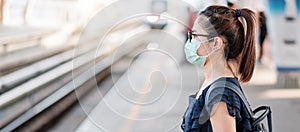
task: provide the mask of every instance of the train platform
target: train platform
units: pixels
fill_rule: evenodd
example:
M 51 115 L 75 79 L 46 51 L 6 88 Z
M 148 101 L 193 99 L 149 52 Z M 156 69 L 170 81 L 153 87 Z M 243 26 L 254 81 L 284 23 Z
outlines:
M 114 85 L 103 98 L 77 129 L 77 131 L 170 131 L 179 130 L 178 126 L 181 122 L 181 118 L 186 107 L 187 102 L 186 97 L 197 90 L 197 84 L 192 82 L 197 82 L 197 74 L 192 70 L 196 70 L 194 67 L 187 65 L 183 67 L 179 66 L 175 59 L 172 59 L 165 51 L 165 49 L 173 44 L 176 45 L 178 43 L 173 43 L 159 44 L 151 43 L 147 45 L 147 50 L 139 55 L 132 63 L 130 67 L 122 77 L 115 81 Z M 194 69 L 187 72 L 186 69 Z M 98 96 L 102 96 L 100 92 Z M 176 50 L 174 47 L 172 50 Z
M 105 95 L 99 94 L 103 98 L 94 108 L 90 113 L 86 113 L 87 117 L 79 126 L 76 131 L 80 132 L 87 131 L 146 131 L 181 131 L 180 126 L 183 114 L 188 104 L 188 96 L 197 92 L 199 85 L 203 79 L 203 74 L 198 68 L 187 63 L 184 63 L 176 67 L 176 63 L 169 57 L 159 52 L 150 52 L 144 54 L 136 59 L 128 70 L 119 80 L 115 80 L 114 86 Z M 277 73 L 271 61 L 265 60 L 263 64 L 257 64 L 253 78 L 249 83 L 243 85 L 246 95 L 253 108 L 263 105 L 270 105 L 273 111 L 273 126 L 275 131 L 282 131 L 286 130 L 295 131 L 300 131 L 296 124 L 300 119 L 294 118 L 300 116 L 300 88 L 286 88 L 277 86 Z M 291 122 L 282 122 L 285 120 L 294 120 Z
M 187 26 L 191 26 L 193 13 L 199 12 L 202 7 L 210 5 L 211 2 L 198 3 L 185 1 L 172 1 L 160 0 L 99 2 L 73 1 L 49 1 L 35 2 L 1 2 L 0 49 L 0 132 L 21 131 L 47 131 L 108 132 L 122 131 L 123 132 L 182 131 L 180 127 L 184 113 L 188 105 L 189 96 L 196 93 L 204 80 L 204 75 L 201 68 L 190 64 L 186 61 L 183 48 L 186 40 Z M 273 115 L 273 131 L 299 132 L 300 112 L 300 86 L 299 49 L 299 35 L 297 28 L 300 23 L 298 5 L 290 1 L 281 1 L 265 3 L 265 11 L 267 19 L 268 34 L 263 48 L 264 54 L 261 62 L 257 64 L 251 81 L 242 85 L 245 94 L 253 110 L 262 105 L 270 105 Z M 236 2 L 239 8 L 247 7 L 255 12 L 257 7 L 261 9 L 260 4 L 254 1 Z M 261 46 L 257 43 L 257 56 Z
M 90 112 L 85 112 L 86 116 L 81 123 L 77 126 L 76 131 L 138 131 L 181 131 L 180 126 L 184 112 L 188 104 L 188 96 L 196 93 L 204 78 L 200 68 L 187 63 L 184 58 L 183 49 L 184 39 L 180 29 L 173 28 L 179 25 L 171 25 L 162 31 L 150 30 L 144 26 L 135 26 L 136 31 L 131 34 L 142 33 L 134 38 L 140 41 L 131 40 L 129 43 L 136 43 L 145 48 L 136 53 L 131 54 L 131 60 L 125 62 L 117 67 L 110 67 L 112 72 L 125 68 L 125 73 L 116 78 L 112 74 L 113 86 L 108 88 L 108 92 L 94 91 L 99 100 Z M 257 64 L 252 80 L 248 83 L 243 85 L 246 95 L 253 108 L 263 105 L 270 105 L 273 111 L 273 126 L 275 131 L 299 131 L 297 124 L 300 120 L 296 117 L 300 117 L 300 89 L 297 87 L 290 88 L 282 87 L 277 84 L 278 78 L 278 74 L 271 58 L 271 46 L 269 42 L 266 45 L 266 54 L 262 64 Z M 14 52 L 15 55 L 11 54 L 2 55 L 0 58 L 5 65 L 4 59 L 10 60 L 9 58 L 19 59 L 15 56 L 24 56 L 29 53 L 36 54 L 33 56 L 40 57 L 32 49 L 26 50 Z M 129 27 L 113 33 L 111 39 L 129 31 L 134 27 Z M 127 47 L 124 43 L 116 53 Z M 63 129 L 52 128 L 51 131 L 59 131 Z M 81 110 L 85 110 L 86 105 L 81 105 Z M 121 36 L 127 40 L 129 36 Z M 41 52 L 50 50 L 35 50 Z M 142 40 L 137 38 L 143 37 Z M 29 80 L 34 82 L 34 79 Z M 66 127 L 67 130 L 71 130 Z

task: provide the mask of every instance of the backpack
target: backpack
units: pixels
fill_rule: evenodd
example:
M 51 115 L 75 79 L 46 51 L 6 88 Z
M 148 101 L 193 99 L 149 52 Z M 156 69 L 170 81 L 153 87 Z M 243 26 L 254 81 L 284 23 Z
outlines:
M 272 125 L 271 108 L 268 106 L 261 106 L 257 108 L 253 111 L 252 110 L 245 96 L 238 86 L 235 84 L 231 82 L 225 80 L 222 80 L 214 82 L 208 90 L 205 97 L 205 105 L 207 108 L 208 104 L 207 105 L 209 97 L 209 96 L 211 92 L 217 89 L 222 89 L 226 88 L 236 93 L 243 102 L 247 109 L 247 110 L 251 117 L 251 125 L 253 132 L 272 132 Z M 262 122 L 267 116 L 268 127 L 268 131 L 266 130 L 265 126 Z M 256 114 L 259 112 L 261 112 L 263 113 L 257 116 Z

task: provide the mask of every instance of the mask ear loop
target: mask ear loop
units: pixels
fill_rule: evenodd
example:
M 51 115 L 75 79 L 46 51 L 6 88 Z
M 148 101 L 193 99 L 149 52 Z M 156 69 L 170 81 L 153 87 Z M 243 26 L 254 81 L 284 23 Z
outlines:
M 217 44 L 217 46 L 214 46 L 212 47 L 212 52 L 216 51 L 217 50 L 221 47 L 220 44 Z M 212 38 L 215 39 L 216 37 Z M 216 42 L 219 43 L 219 42 Z M 217 40 L 217 41 L 219 41 Z
M 208 54 L 204 56 L 207 57 L 211 55 L 213 53 L 221 47 L 219 46 L 218 48 L 214 47 L 212 47 L 212 51 Z M 205 42 L 207 42 L 215 39 L 217 37 L 214 37 L 209 39 Z

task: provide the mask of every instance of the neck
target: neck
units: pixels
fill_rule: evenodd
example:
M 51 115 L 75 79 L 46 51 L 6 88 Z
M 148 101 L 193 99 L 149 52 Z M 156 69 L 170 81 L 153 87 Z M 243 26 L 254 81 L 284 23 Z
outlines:
M 227 61 L 221 56 L 211 59 L 209 58 L 208 57 L 206 63 L 203 69 L 204 69 L 205 79 L 204 83 L 204 87 L 209 84 L 218 79 L 221 77 L 234 77 L 233 71 L 229 68 Z M 216 61 L 210 61 L 212 60 L 218 60 Z M 211 57 L 213 57 L 212 55 Z

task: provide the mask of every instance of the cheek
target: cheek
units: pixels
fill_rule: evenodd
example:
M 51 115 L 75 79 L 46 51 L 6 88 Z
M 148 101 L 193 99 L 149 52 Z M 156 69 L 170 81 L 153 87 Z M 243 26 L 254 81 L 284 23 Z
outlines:
M 204 56 L 208 54 L 208 51 L 207 46 L 206 48 L 203 44 L 201 45 L 200 46 L 197 50 L 197 54 L 200 56 Z

